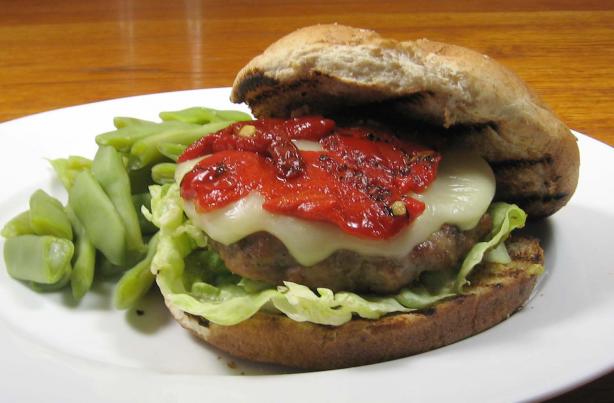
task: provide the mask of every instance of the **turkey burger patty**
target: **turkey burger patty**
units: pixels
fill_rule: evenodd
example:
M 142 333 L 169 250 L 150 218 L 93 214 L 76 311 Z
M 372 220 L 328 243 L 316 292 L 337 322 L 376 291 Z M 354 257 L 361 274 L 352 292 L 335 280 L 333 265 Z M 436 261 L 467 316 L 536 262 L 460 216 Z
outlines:
M 280 285 L 285 281 L 290 281 L 314 288 L 322 287 L 338 291 L 351 291 L 384 294 L 394 293 L 412 282 L 423 271 L 447 270 L 460 264 L 471 247 L 491 230 L 491 219 L 486 213 L 475 228 L 463 232 L 456 226 L 446 224 L 427 239 L 414 247 L 410 253 L 402 258 L 396 258 L 362 255 L 354 251 L 342 250 L 337 251 L 322 261 L 308 267 L 298 263 L 279 239 L 265 232 L 260 232 L 250 235 L 235 243 L 227 245 L 211 240 L 210 247 L 217 251 L 228 269 L 234 273 L 247 278 Z

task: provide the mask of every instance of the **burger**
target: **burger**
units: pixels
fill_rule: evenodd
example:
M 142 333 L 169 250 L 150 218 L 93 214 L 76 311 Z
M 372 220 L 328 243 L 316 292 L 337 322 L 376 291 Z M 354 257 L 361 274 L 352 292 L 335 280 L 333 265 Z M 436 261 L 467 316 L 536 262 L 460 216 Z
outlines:
M 235 356 L 255 361 L 308 369 L 328 369 L 362 365 L 403 357 L 444 346 L 488 329 L 512 315 L 527 301 L 543 269 L 544 255 L 537 239 L 510 233 L 530 219 L 546 218 L 564 206 L 573 194 L 578 180 L 579 154 L 575 139 L 569 130 L 517 76 L 485 55 L 457 46 L 425 40 L 401 42 L 384 38 L 372 31 L 333 24 L 305 27 L 279 39 L 237 73 L 230 100 L 248 104 L 257 120 L 236 123 L 189 146 L 180 158 L 175 184 L 152 188 L 152 219 L 160 229 L 158 249 L 151 266 L 168 307 L 179 323 L 204 341 Z

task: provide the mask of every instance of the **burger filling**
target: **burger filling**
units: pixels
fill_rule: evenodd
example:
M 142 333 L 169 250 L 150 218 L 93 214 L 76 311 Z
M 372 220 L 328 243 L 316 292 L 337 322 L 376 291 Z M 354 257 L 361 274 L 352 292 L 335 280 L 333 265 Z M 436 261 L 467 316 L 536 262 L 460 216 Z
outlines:
M 517 206 L 491 202 L 495 192 L 494 176 L 487 163 L 477 156 L 459 152 L 439 153 L 402 140 L 380 130 L 358 127 L 337 127 L 333 121 L 316 117 L 286 120 L 261 120 L 234 124 L 191 145 L 179 159 L 175 184 L 151 189 L 153 194 L 151 218 L 160 228 L 160 246 L 152 264 L 167 297 L 182 310 L 222 325 L 238 323 L 262 309 L 284 313 L 293 319 L 338 326 L 356 315 L 366 318 L 377 318 L 384 314 L 421 308 L 462 291 L 468 272 L 488 254 L 492 259 L 507 260 L 503 243 L 513 228 L 524 225 L 525 215 Z
M 236 123 L 212 135 L 204 137 L 186 150 L 180 158 L 179 163 L 203 156 L 181 180 L 181 194 L 184 199 L 195 204 L 198 214 L 217 210 L 239 200 L 256 191 L 263 199 L 262 208 L 273 214 L 329 224 L 354 237 L 379 240 L 392 238 L 424 212 L 425 204 L 412 195 L 426 190 L 436 177 L 441 156 L 436 152 L 399 139 L 385 132 L 360 127 L 340 128 L 330 119 L 313 117 L 284 120 L 270 119 Z M 293 141 L 309 141 L 322 148 L 317 151 L 300 150 Z

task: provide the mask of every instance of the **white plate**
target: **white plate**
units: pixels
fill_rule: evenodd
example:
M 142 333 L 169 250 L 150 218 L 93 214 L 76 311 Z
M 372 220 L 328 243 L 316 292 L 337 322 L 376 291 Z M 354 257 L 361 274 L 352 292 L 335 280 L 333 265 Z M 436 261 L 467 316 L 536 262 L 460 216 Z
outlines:
M 38 294 L 8 277 L 3 262 L 0 266 L 0 401 L 10 402 L 29 401 L 97 402 L 172 401 L 324 401 L 515 401 L 545 397 L 574 387 L 614 368 L 614 236 L 614 152 L 610 147 L 577 133 L 582 155 L 580 186 L 570 204 L 552 218 L 531 226 L 544 240 L 548 272 L 532 301 L 520 312 L 494 328 L 456 344 L 413 357 L 363 367 L 324 372 L 281 374 L 278 369 L 242 363 L 198 342 L 172 321 L 154 292 L 140 306 L 144 313 L 114 311 L 109 305 L 110 284 L 99 286 L 76 307 L 65 294 Z M 51 111 L 0 124 L 0 170 L 4 187 L 0 202 L 0 225 L 26 208 L 30 192 L 39 187 L 65 199 L 65 194 L 45 160 L 75 154 L 93 157 L 96 147 L 93 136 L 112 129 L 112 117 L 122 115 L 155 120 L 159 111 L 202 105 L 218 108 L 237 108 L 228 101 L 228 89 L 213 89 L 131 97 Z

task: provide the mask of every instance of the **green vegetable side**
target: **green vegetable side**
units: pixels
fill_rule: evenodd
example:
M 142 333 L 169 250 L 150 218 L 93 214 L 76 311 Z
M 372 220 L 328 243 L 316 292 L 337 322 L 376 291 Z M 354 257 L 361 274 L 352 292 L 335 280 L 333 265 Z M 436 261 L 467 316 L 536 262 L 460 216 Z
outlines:
M 29 201 L 29 208 L 6 223 L 0 234 L 5 238 L 4 257 L 9 274 L 40 292 L 56 291 L 70 286 L 74 300 L 79 300 L 89 291 L 97 277 L 121 275 L 115 289 L 114 302 L 118 309 L 127 309 L 134 306 L 153 284 L 154 278 L 150 268 L 158 243 L 158 229 L 143 217 L 142 208 L 150 208 L 151 198 L 147 188 L 154 183 L 170 183 L 173 179 L 177 158 L 187 146 L 202 136 L 216 131 L 236 121 L 252 119 L 249 115 L 238 111 L 225 111 L 199 107 L 178 111 L 162 112 L 160 123 L 127 117 L 115 117 L 114 122 L 116 130 L 96 136 L 98 151 L 92 160 L 79 156 L 51 160 L 50 163 L 68 193 L 68 204 L 64 207 L 60 201 L 41 190 L 34 191 Z
M 35 291 L 53 291 L 69 287 L 76 301 L 84 296 L 98 277 L 121 275 L 114 292 L 114 304 L 119 309 L 130 309 L 146 294 L 158 275 L 158 284 L 164 296 L 180 309 L 221 325 L 232 325 L 247 319 L 260 310 L 282 312 L 292 319 L 330 325 L 341 325 L 355 316 L 374 320 L 386 314 L 421 309 L 445 298 L 462 293 L 472 269 L 484 259 L 503 263 L 510 258 L 502 245 L 513 229 L 523 227 L 527 216 L 518 206 L 496 202 L 488 209 L 493 219 L 493 229 L 486 240 L 473 246 L 458 271 L 423 273 L 419 282 L 395 295 L 374 297 L 320 288 L 314 291 L 302 285 L 289 282 L 277 287 L 237 276 L 228 271 L 216 253 L 208 249 L 206 236 L 186 218 L 174 176 L 177 158 L 189 144 L 206 134 L 212 133 L 236 121 L 251 120 L 250 116 L 242 112 L 197 107 L 184 110 L 160 113 L 161 123 L 126 117 L 114 118 L 115 130 L 95 137 L 99 148 L 93 160 L 78 156 L 49 161 L 69 194 L 66 206 L 39 189 L 30 198 L 30 208 L 6 223 L 1 233 L 5 238 L 4 257 L 9 275 L 30 285 Z

